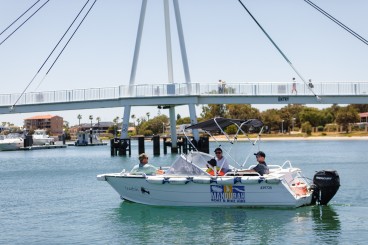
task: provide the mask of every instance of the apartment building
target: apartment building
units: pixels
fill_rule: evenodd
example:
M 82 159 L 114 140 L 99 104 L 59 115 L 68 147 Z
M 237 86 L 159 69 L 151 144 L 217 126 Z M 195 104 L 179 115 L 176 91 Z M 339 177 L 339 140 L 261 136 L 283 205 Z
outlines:
M 53 115 L 37 115 L 39 116 L 35 116 L 28 118 L 24 119 L 24 126 L 27 130 L 44 129 L 51 135 L 59 135 L 63 133 L 63 118 L 59 116 Z

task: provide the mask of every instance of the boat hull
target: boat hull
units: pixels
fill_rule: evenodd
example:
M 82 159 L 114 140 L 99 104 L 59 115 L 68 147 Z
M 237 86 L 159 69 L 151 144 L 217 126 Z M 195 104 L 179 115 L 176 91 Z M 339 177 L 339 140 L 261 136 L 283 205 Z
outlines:
M 293 192 L 282 182 L 267 183 L 264 179 L 260 178 L 259 183 L 243 183 L 236 177 L 211 179 L 208 184 L 206 181 L 199 182 L 194 182 L 193 178 L 182 177 L 182 182 L 180 182 L 180 178 L 176 177 L 174 182 L 170 183 L 170 177 L 162 178 L 160 183 L 160 177 L 155 179 L 156 182 L 150 181 L 150 177 L 140 176 L 128 176 L 109 174 L 98 176 L 98 179 L 107 181 L 119 194 L 122 199 L 143 204 L 161 206 L 195 206 L 218 207 L 298 207 L 311 204 L 312 196 L 310 192 L 300 195 Z
M 33 138 L 33 145 L 49 145 L 54 144 L 54 139 L 52 138 Z
M 21 148 L 24 144 L 23 139 L 14 139 L 10 140 L 2 140 L 2 142 L 0 142 L 0 151 L 8 151 L 17 150 Z

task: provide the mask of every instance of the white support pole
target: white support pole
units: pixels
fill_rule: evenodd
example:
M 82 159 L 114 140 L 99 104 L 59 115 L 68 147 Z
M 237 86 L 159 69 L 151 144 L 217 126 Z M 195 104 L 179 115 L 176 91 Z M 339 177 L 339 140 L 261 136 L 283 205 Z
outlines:
M 124 113 L 122 125 L 122 129 L 120 138 L 123 139 L 127 139 L 128 137 L 129 120 L 130 118 L 131 107 L 132 106 L 128 105 L 124 107 Z
M 164 0 L 164 7 L 165 23 L 166 43 L 167 58 L 168 74 L 168 79 L 169 83 L 173 83 L 174 82 L 173 73 L 172 52 L 171 39 L 170 20 L 169 5 L 169 0 Z
M 183 30 L 181 19 L 181 17 L 178 0 L 173 0 L 174 7 L 176 19 L 178 33 L 180 45 L 182 60 L 185 77 L 187 85 L 188 94 L 190 95 L 191 93 L 191 80 L 189 70 L 188 61 L 187 57 L 185 44 Z M 188 104 L 189 107 L 191 122 L 193 124 L 197 123 L 197 119 L 195 111 L 195 105 L 193 104 Z M 196 140 L 199 140 L 199 135 L 198 130 L 193 130 L 193 135 Z
M 166 45 L 167 56 L 168 74 L 168 79 L 169 83 L 174 83 L 173 74 L 172 55 L 171 36 L 170 23 L 169 2 L 168 0 L 164 0 L 164 11 L 165 23 Z M 170 106 L 169 110 L 170 122 L 170 129 L 172 148 L 177 148 L 177 144 L 176 123 L 175 108 L 174 106 Z
M 186 82 L 188 85 L 192 82 L 191 81 L 189 70 L 188 61 L 187 57 L 185 44 L 183 30 L 182 25 L 180 12 L 178 0 L 173 0 L 175 13 L 177 26 L 178 33 L 180 46 L 182 59 L 184 72 L 185 76 Z M 187 92 L 190 94 L 190 91 Z M 190 87 L 189 85 L 188 90 Z
M 136 71 L 138 60 L 139 54 L 142 35 L 144 23 L 146 8 L 147 4 L 147 0 L 142 0 L 141 10 L 140 15 L 139 23 L 138 27 L 136 40 L 134 53 L 132 66 L 130 79 L 129 84 L 129 96 L 133 96 L 133 86 L 135 82 Z M 130 119 L 131 106 L 128 105 L 124 107 L 124 115 L 123 119 L 122 128 L 121 138 L 127 138 L 128 136 L 129 119 Z
M 138 27 L 136 40 L 132 66 L 130 80 L 129 84 L 130 86 L 130 93 L 132 85 L 134 85 L 135 81 L 136 72 L 139 55 L 141 42 L 145 17 L 146 8 L 147 4 L 147 0 L 142 0 L 141 10 L 140 15 L 139 23 Z M 130 96 L 132 95 L 131 93 Z

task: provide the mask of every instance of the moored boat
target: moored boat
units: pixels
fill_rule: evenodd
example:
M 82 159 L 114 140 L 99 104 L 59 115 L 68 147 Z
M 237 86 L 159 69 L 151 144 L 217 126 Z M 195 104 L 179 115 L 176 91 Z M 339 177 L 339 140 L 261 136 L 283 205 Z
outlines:
M 55 143 L 55 139 L 54 138 L 47 135 L 46 130 L 42 129 L 36 129 L 34 132 L 33 136 L 32 134 L 33 144 L 34 145 L 53 145 Z
M 18 136 L 10 136 L 0 135 L 0 151 L 6 151 L 17 150 L 24 146 L 24 141 L 22 137 Z

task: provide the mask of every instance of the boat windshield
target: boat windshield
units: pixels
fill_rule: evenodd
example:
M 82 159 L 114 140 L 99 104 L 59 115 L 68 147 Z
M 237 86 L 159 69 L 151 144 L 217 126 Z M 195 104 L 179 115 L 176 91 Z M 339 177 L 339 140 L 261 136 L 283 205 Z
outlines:
M 175 175 L 209 175 L 205 172 L 207 160 L 206 159 L 210 160 L 211 156 L 210 155 L 206 156 L 208 154 L 198 154 L 197 152 L 193 152 L 193 153 L 186 155 L 181 155 L 172 165 L 166 173 L 166 174 Z

